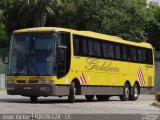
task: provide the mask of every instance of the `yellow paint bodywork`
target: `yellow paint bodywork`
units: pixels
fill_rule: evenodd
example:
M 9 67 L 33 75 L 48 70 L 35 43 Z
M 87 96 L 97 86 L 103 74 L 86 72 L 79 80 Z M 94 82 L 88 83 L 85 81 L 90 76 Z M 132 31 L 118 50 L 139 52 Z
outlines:
M 73 34 L 85 36 L 95 38 L 101 39 L 105 41 L 110 41 L 124 44 L 136 46 L 152 49 L 153 52 L 153 47 L 149 44 L 144 42 L 142 43 L 138 43 L 134 42 L 126 41 L 118 37 L 107 35 L 97 33 L 88 31 L 79 31 L 68 29 L 62 28 L 48 27 L 42 28 L 33 28 L 18 30 L 13 32 L 13 33 L 34 32 L 44 32 L 59 31 L 70 32 L 71 34 L 71 62 L 70 69 L 66 76 L 63 77 L 59 79 L 58 80 L 56 76 L 9 76 L 5 79 L 10 80 L 30 80 L 34 79 L 45 80 L 54 80 L 54 83 L 58 85 L 70 85 L 70 84 L 75 78 L 79 80 L 82 86 L 83 85 L 87 85 L 106 86 L 124 86 L 125 81 L 129 81 L 132 87 L 134 85 L 135 81 L 138 81 L 137 74 L 138 69 L 141 68 L 145 82 L 146 84 L 142 87 L 153 87 L 154 85 L 154 59 L 153 61 L 153 65 L 135 63 L 131 62 L 127 62 L 114 60 L 99 59 L 86 57 L 74 56 L 73 49 Z M 86 83 L 84 81 L 85 79 Z

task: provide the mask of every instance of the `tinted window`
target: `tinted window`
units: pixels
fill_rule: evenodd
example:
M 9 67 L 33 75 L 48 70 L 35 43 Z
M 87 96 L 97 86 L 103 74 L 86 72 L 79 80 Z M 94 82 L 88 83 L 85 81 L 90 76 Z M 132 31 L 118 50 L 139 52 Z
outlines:
M 101 54 L 100 41 L 98 43 L 98 41 L 94 43 L 94 47 L 95 49 L 96 55 L 100 57 L 101 55 Z
M 130 47 L 129 50 L 130 61 L 134 61 L 134 63 L 137 59 L 136 54 L 137 56 L 136 52 L 136 48 L 134 47 Z
M 128 60 L 128 57 L 127 46 L 123 46 L 122 49 L 122 59 L 124 60 Z
M 94 56 L 100 57 L 101 56 L 100 47 L 100 42 L 99 42 L 95 40 L 89 40 L 88 44 L 89 46 L 89 55 Z
M 153 59 L 152 50 L 148 50 L 148 54 L 146 55 L 147 57 L 147 63 L 149 64 L 153 64 Z
M 113 42 L 105 41 L 98 39 L 86 37 L 75 35 L 74 36 L 74 41 L 73 39 L 74 49 L 74 53 L 75 55 L 79 55 L 91 57 L 98 57 L 110 59 L 115 59 L 134 62 L 140 63 L 144 63 L 153 64 L 153 60 L 152 51 L 151 49 L 147 49 L 139 47 L 136 47 L 128 45 L 115 43 Z
M 145 63 L 147 62 L 147 51 L 148 50 L 144 49 L 142 51 L 142 62 Z
M 103 43 L 103 56 L 106 58 L 114 58 L 114 45 L 111 43 Z
M 115 45 L 115 50 L 116 52 L 115 56 L 116 54 L 116 59 L 121 59 L 121 49 L 120 45 Z
M 138 49 L 137 52 L 138 62 L 142 63 L 143 62 L 144 62 L 145 57 L 143 55 L 143 51 L 145 50 L 141 49 Z
M 66 44 L 66 38 L 69 36 L 66 34 L 60 33 L 59 40 L 60 41 L 58 41 L 60 46 L 66 46 L 67 42 Z
M 80 55 L 80 38 L 78 37 L 74 37 L 74 42 L 73 40 L 74 48 L 74 54 L 76 55 Z
M 88 55 L 88 49 L 87 42 L 86 38 L 82 38 L 82 55 Z

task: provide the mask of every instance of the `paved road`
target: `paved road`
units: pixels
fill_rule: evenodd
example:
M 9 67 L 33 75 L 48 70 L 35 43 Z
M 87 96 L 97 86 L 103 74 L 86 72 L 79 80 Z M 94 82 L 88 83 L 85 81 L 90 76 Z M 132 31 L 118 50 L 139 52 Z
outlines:
M 87 102 L 84 97 L 85 96 L 77 96 L 76 101 L 76 103 L 72 104 L 71 103 L 67 103 L 67 97 L 58 98 L 56 97 L 51 97 L 43 98 L 45 97 L 40 97 L 37 103 L 30 103 L 29 99 L 28 97 L 16 96 L 11 96 L 7 95 L 5 91 L 0 91 L 0 113 L 4 115 L 5 114 L 30 114 L 34 115 L 39 114 L 55 114 L 53 115 L 61 114 L 63 118 L 66 114 L 68 115 L 72 118 L 77 118 L 82 119 L 82 115 L 84 120 L 85 117 L 87 119 L 85 120 L 90 120 L 87 118 L 98 119 L 103 119 L 110 118 L 113 120 L 123 119 L 124 116 L 126 120 L 129 119 L 134 118 L 134 120 L 140 120 L 144 117 L 145 118 L 157 118 L 154 120 L 156 120 L 160 119 L 160 108 L 159 106 L 154 105 L 155 99 L 153 95 L 141 95 L 138 100 L 139 101 L 126 101 L 124 102 L 120 101 L 118 97 L 111 97 L 109 101 L 102 102 L 96 101 L 96 99 L 92 102 Z M 7 118 L 9 116 L 3 116 L 4 118 L 6 117 Z M 155 116 L 155 114 L 159 114 L 158 116 Z M 144 120 L 151 120 L 149 119 L 143 119 Z M 80 115 L 74 115 L 76 114 L 82 114 Z M 55 116 L 53 117 L 57 117 L 59 116 Z M 136 118 L 135 116 L 136 113 Z

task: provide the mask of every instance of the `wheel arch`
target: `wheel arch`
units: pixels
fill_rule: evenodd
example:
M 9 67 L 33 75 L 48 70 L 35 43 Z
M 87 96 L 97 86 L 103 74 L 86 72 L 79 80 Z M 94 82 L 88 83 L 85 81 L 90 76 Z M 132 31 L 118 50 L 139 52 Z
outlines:
M 128 79 L 127 81 L 126 79 L 125 84 L 128 84 L 130 87 L 131 89 L 131 85 Z

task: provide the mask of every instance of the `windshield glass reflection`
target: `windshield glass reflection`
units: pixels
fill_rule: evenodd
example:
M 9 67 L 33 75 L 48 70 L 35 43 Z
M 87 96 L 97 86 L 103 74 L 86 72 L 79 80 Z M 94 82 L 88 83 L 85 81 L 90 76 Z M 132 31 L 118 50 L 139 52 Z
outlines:
M 54 33 L 38 33 L 34 34 L 16 34 L 12 36 L 12 45 L 11 50 L 9 70 L 10 74 L 31 75 L 51 75 L 55 74 L 55 53 L 56 49 L 55 45 L 55 35 L 52 34 Z

